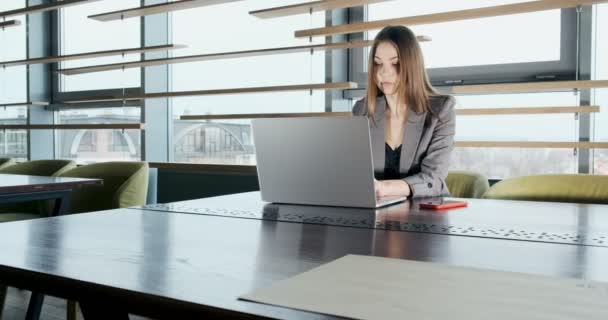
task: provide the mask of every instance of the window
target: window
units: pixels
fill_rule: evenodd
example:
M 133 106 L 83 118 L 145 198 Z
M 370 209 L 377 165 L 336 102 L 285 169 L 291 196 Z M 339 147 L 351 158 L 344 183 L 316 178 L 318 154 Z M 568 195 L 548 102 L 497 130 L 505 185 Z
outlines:
M 500 179 L 514 176 L 547 173 L 577 173 L 577 156 L 574 149 L 510 148 L 456 148 L 453 153 L 450 170 L 467 170 L 481 173 L 492 179 Z M 574 114 L 531 114 L 533 115 L 457 116 L 456 141 L 562 141 L 567 142 L 578 141 L 578 124 Z M 499 94 L 457 96 L 458 108 L 477 108 L 526 106 L 530 107 L 553 106 L 575 106 L 579 104 L 579 96 L 570 92 L 551 92 L 547 93 Z
M 537 12 L 416 26 L 411 27 L 416 34 L 430 36 L 434 41 L 421 43 L 425 57 L 425 62 L 434 83 L 441 84 L 445 81 L 486 82 L 490 81 L 532 79 L 538 75 L 551 75 L 573 77 L 575 68 L 575 13 L 571 10 L 551 10 Z M 392 1 L 368 5 L 368 21 L 468 9 L 524 2 L 529 0 L 480 0 L 452 1 L 432 0 L 415 2 L 405 1 Z M 368 38 L 373 39 L 378 31 L 368 32 Z
M 59 25 L 61 38 L 61 54 L 71 54 L 140 47 L 140 19 L 126 19 L 122 21 L 102 22 L 87 18 L 90 15 L 132 7 L 139 7 L 140 1 L 136 0 L 112 0 L 74 6 L 61 9 L 60 21 Z M 124 71 L 120 70 L 69 76 L 60 75 L 61 91 L 78 91 L 136 87 L 140 87 L 140 69 L 129 69 Z M 117 56 L 61 62 L 61 68 L 73 68 L 92 65 L 126 62 L 140 59 L 140 54 L 131 54 L 123 57 Z
M 0 68 L 0 105 L 3 103 L 19 103 L 27 101 L 27 75 L 25 66 L 17 66 L 13 67 Z M 21 21 L 21 25 L 0 30 L 0 61 L 6 61 L 21 60 L 26 58 L 26 35 L 25 16 L 19 16 L 9 18 Z M 0 130 L 0 157 L 9 157 L 16 158 L 20 160 L 26 160 L 28 156 L 27 151 L 27 132 L 24 130 Z M 0 109 L 0 124 L 23 124 L 27 123 L 27 107 L 8 107 Z M 4 0 L 0 2 L 0 11 L 6 11 L 21 8 L 26 5 L 24 0 Z
M 141 47 L 141 26 L 140 19 L 126 19 L 121 21 L 101 22 L 88 18 L 89 15 L 140 6 L 140 0 L 110 0 L 62 8 L 59 16 L 60 54 L 71 54 Z M 83 129 L 81 130 L 56 130 L 56 154 L 58 158 L 73 159 L 80 163 L 123 160 L 141 160 L 141 130 L 93 130 Z M 110 96 L 120 94 L 121 90 L 141 87 L 141 70 L 137 68 L 67 76 L 58 75 L 59 84 L 55 99 L 66 100 L 95 96 Z M 102 105 L 98 110 L 94 105 L 86 108 L 74 109 L 63 109 L 57 113 L 56 122 L 63 124 L 108 124 L 141 123 L 141 111 L 139 107 L 122 107 L 110 108 Z M 115 63 L 140 60 L 141 54 L 76 60 L 61 63 L 61 68 L 73 68 L 92 65 Z
M 595 79 L 604 80 L 608 79 L 608 50 L 608 4 L 596 5 L 595 24 L 595 63 Z M 596 89 L 593 100 L 595 105 L 601 106 L 601 111 L 593 116 L 594 129 L 592 140 L 598 142 L 608 142 L 608 89 Z M 595 174 L 599 174 L 608 175 L 608 149 L 596 149 L 593 153 L 593 168 Z
M 141 130 L 93 130 L 83 129 L 81 130 L 57 130 L 58 148 L 57 153 L 59 158 L 75 160 L 79 163 L 88 163 L 104 161 L 113 161 L 126 160 L 137 161 L 141 159 Z M 64 124 L 88 124 L 111 123 L 140 123 L 140 108 L 126 108 L 85 109 L 81 110 L 64 110 L 59 112 L 58 122 Z
M 434 85 L 445 85 L 446 81 L 460 81 L 467 83 L 512 82 L 536 80 L 537 76 L 554 76 L 559 79 L 574 79 L 576 63 L 576 12 L 572 9 L 564 9 L 415 26 L 411 29 L 417 34 L 431 37 L 433 41 L 421 43 L 430 77 Z M 455 148 L 452 158 L 450 170 L 468 170 L 482 173 L 489 178 L 500 179 L 513 176 L 544 173 L 576 173 L 578 169 L 578 155 L 575 149 L 529 148 L 467 148 Z M 516 141 L 573 142 L 579 140 L 579 122 L 574 114 L 534 114 L 528 115 L 472 116 L 457 116 L 456 141 Z M 391 1 L 368 5 L 367 17 L 369 21 L 419 15 L 525 2 L 529 0 L 482 0 L 450 1 L 432 0 L 424 2 Z M 469 95 L 457 96 L 458 108 L 499 108 L 516 107 L 577 106 L 580 100 L 579 96 L 571 92 L 546 92 L 542 93 Z M 378 31 L 367 33 L 368 39 L 373 39 Z
M 173 111 L 173 162 L 197 162 L 231 164 L 254 164 L 254 148 L 251 137 L 250 120 L 185 121 L 178 118 L 183 114 L 222 114 L 325 111 L 325 91 L 314 91 L 312 95 L 308 92 L 282 92 L 178 98 L 172 99 Z M 173 42 L 183 44 L 188 44 L 190 48 L 174 51 L 173 56 L 246 50 L 309 44 L 308 39 L 297 39 L 293 37 L 294 30 L 323 26 L 325 22 L 325 12 L 265 20 L 249 15 L 249 11 L 269 7 L 293 4 L 300 1 L 245 1 L 174 12 L 172 20 Z M 316 51 L 313 55 L 308 52 L 263 56 L 216 61 L 176 64 L 172 66 L 172 90 L 176 91 L 320 83 L 325 83 L 325 51 Z M 314 39 L 316 44 L 324 39 Z M 193 30 L 206 30 L 197 33 Z M 208 26 L 214 26 L 212 31 Z

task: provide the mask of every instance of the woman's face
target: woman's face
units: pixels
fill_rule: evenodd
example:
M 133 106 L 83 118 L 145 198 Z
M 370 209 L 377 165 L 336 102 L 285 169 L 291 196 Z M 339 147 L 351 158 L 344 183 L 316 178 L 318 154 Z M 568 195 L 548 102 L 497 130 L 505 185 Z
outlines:
M 376 70 L 376 83 L 379 89 L 386 95 L 391 95 L 396 93 L 399 82 L 399 63 L 398 53 L 395 47 L 390 42 L 381 42 L 376 49 L 374 59 L 374 63 Z

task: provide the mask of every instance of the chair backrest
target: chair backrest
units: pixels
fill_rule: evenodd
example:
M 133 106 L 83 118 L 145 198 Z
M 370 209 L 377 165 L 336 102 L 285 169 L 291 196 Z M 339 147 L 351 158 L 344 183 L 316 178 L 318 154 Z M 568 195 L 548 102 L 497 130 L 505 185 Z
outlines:
M 484 197 L 491 199 L 522 200 L 558 202 L 589 203 L 608 204 L 608 176 L 603 175 L 563 174 L 558 174 L 554 175 L 546 175 L 524 176 L 504 180 L 491 187 Z
M 0 158 L 0 169 L 7 167 L 15 163 L 15 160 L 11 158 Z
M 148 186 L 148 164 L 145 162 L 106 162 L 87 165 L 72 169 L 59 175 L 63 177 L 92 178 L 98 178 L 103 180 L 103 186 L 88 186 L 76 189 L 72 192 L 70 206 L 70 213 L 77 213 L 95 211 L 127 207 L 141 205 L 145 205 Z
M 452 197 L 467 198 L 482 198 L 485 192 L 490 188 L 489 183 L 487 178 L 481 174 L 467 171 L 450 171 L 446 179 L 446 183 Z
M 4 168 L 0 168 L 0 173 L 11 174 L 17 174 L 41 176 L 57 176 L 66 171 L 76 167 L 76 162 L 69 160 L 34 160 L 11 165 Z

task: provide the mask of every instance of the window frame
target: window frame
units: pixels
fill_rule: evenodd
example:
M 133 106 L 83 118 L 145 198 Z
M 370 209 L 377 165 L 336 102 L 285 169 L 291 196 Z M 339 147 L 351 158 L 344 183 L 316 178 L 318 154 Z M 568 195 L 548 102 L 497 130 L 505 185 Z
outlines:
M 60 62 L 51 64 L 52 77 L 51 81 L 52 85 L 52 100 L 54 107 L 57 111 L 64 109 L 69 109 L 72 107 L 61 104 L 65 101 L 87 98 L 94 96 L 103 96 L 138 95 L 143 94 L 143 77 L 140 81 L 140 86 L 136 87 L 117 88 L 97 90 L 69 91 L 62 91 L 62 86 L 61 75 L 57 71 L 60 67 Z M 52 14 L 51 23 L 51 54 L 56 56 L 61 55 L 61 51 L 63 38 L 61 22 L 63 13 L 62 10 L 57 10 Z M 93 108 L 120 107 L 124 105 L 121 103 L 101 103 L 90 106 Z M 144 25 L 142 21 L 140 24 L 140 33 L 143 34 Z M 139 59 L 144 59 L 144 55 L 142 52 Z M 143 42 L 143 38 L 139 42 Z
M 467 84 L 483 84 L 509 82 L 524 82 L 546 80 L 575 80 L 577 73 L 577 9 L 569 9 L 561 9 L 560 54 L 560 61 L 545 61 L 521 63 L 514 63 L 474 66 L 464 66 L 427 69 L 432 84 L 437 87 Z M 350 49 L 349 60 L 354 62 L 348 80 L 358 82 L 361 88 L 352 90 L 344 97 L 349 98 L 363 96 L 367 82 L 367 70 L 368 48 Z M 349 23 L 367 21 L 369 7 L 365 6 L 362 11 L 350 10 L 349 17 Z M 368 32 L 350 35 L 350 41 L 362 37 L 368 40 Z M 509 70 L 508 74 L 504 70 Z

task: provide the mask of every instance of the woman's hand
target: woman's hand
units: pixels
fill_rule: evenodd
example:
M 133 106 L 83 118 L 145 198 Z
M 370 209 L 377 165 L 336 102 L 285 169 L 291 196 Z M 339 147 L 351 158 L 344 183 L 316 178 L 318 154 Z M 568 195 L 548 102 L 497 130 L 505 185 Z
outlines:
M 376 197 L 397 196 L 410 196 L 411 190 L 409 186 L 405 181 L 401 180 L 381 180 L 383 181 L 374 180 Z

